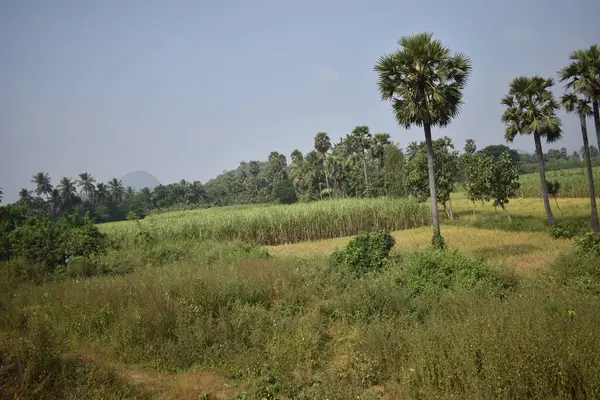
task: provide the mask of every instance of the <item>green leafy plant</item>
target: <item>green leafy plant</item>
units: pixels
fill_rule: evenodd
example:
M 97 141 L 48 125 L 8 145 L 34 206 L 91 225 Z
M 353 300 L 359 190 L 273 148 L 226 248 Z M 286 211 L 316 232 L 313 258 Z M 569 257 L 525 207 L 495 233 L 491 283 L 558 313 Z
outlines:
M 350 241 L 344 250 L 334 252 L 331 256 L 331 263 L 340 270 L 357 275 L 361 275 L 370 271 L 377 271 L 382 269 L 389 257 L 390 252 L 395 244 L 395 240 L 389 232 L 379 232 L 361 233 Z

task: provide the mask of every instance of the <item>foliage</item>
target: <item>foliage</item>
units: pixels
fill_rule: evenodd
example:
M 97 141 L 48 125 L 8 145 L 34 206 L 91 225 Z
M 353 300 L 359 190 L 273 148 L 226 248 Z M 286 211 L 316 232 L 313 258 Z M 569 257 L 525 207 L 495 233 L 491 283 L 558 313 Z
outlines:
M 353 238 L 348 244 L 345 249 L 334 252 L 331 256 L 331 262 L 334 267 L 341 271 L 350 273 L 356 275 L 362 275 L 370 271 L 378 271 L 382 269 L 388 259 L 391 250 L 395 244 L 395 239 L 391 236 L 389 232 L 382 231 L 378 232 L 362 233 Z
M 600 235 L 590 232 L 575 240 L 575 245 L 580 251 L 594 255 L 600 257 Z
M 550 232 L 551 236 L 557 239 L 568 239 L 573 237 L 577 234 L 578 230 L 577 226 L 573 224 L 565 223 L 561 223 L 555 225 L 551 227 Z
M 584 169 L 580 168 L 566 169 L 565 170 L 553 171 L 547 173 L 547 180 L 550 182 L 558 182 L 560 186 L 560 190 L 556 197 L 565 198 L 588 197 L 589 193 L 587 176 Z M 519 179 L 521 185 L 517 192 L 517 196 L 522 197 L 541 197 L 539 174 L 535 173 L 531 174 L 521 175 Z M 600 187 L 600 168 L 594 167 L 594 182 L 596 187 Z
M 86 258 L 105 253 L 108 244 L 106 236 L 86 217 L 82 218 L 75 215 L 62 216 L 58 221 L 53 222 L 46 218 L 37 218 L 29 217 L 9 233 L 12 257 L 21 257 L 29 263 L 40 266 L 48 273 L 54 272 L 57 267 L 67 265 L 76 258 Z

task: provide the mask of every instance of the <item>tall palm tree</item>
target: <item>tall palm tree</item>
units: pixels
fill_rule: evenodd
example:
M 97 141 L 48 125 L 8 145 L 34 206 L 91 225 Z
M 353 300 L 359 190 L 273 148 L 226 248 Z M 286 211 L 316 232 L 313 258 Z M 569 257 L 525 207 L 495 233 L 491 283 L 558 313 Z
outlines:
M 135 193 L 135 189 L 131 186 L 127 186 L 125 189 L 125 193 L 124 195 L 126 199 L 128 199 L 132 197 Z
M 422 33 L 401 38 L 398 42 L 401 48 L 390 54 L 383 55 L 376 63 L 375 70 L 379 74 L 378 87 L 382 100 L 391 102 L 398 123 L 408 129 L 411 125 L 423 126 L 424 130 L 428 162 L 428 171 L 434 233 L 434 239 L 440 235 L 440 229 L 432 145 L 431 126 L 447 126 L 459 112 L 462 101 L 462 93 L 471 70 L 471 60 L 462 53 L 451 54 L 451 50 L 443 45 L 440 40 L 432 40 L 432 33 Z
M 79 180 L 77 180 L 77 185 L 79 186 L 80 192 L 85 194 L 88 200 L 91 200 L 93 197 L 95 189 L 95 180 L 91 174 L 86 172 L 79 174 Z
M 597 139 L 598 148 L 600 148 L 600 113 L 599 109 L 600 97 L 600 46 L 596 44 L 587 49 L 580 49 L 573 52 L 570 56 L 571 63 L 558 72 L 561 82 L 566 82 L 566 87 L 583 96 L 590 99 L 592 104 L 592 109 Z
M 47 199 L 50 194 L 51 194 L 53 187 L 51 183 L 51 179 L 48 173 L 38 172 L 32 178 L 31 182 L 36 184 L 35 192 L 37 196 L 46 195 Z
M 372 144 L 372 136 L 369 130 L 369 126 L 356 126 L 353 130 L 350 137 L 350 146 L 355 148 L 361 155 L 361 160 L 362 160 L 365 183 L 367 194 L 369 194 L 369 184 L 367 170 L 367 151 L 371 148 Z
M 59 190 L 60 189 L 54 188 L 49 196 L 49 201 L 51 209 L 53 215 L 57 215 L 59 212 L 61 208 L 62 204 L 62 200 L 61 195 Z
M 108 184 L 109 189 L 108 189 L 110 196 L 113 200 L 117 202 L 121 202 L 125 194 L 125 189 L 121 180 L 116 179 L 118 178 L 113 178 Z
M 587 130 L 587 125 L 586 118 L 590 116 L 593 113 L 588 100 L 572 92 L 563 95 L 561 98 L 561 103 L 567 112 L 576 114 L 579 118 L 583 141 L 584 153 L 584 158 L 587 169 L 589 193 L 591 204 L 591 223 L 593 232 L 597 233 L 599 228 L 598 223 L 598 217 L 593 174 L 590 151 Z
M 94 202 L 99 203 L 104 201 L 108 198 L 108 194 L 107 189 L 105 184 L 101 182 L 100 182 L 96 185 L 96 189 L 93 196 L 94 198 Z
M 76 195 L 76 189 L 74 181 L 67 177 L 63 177 L 60 181 L 57 187 L 60 193 L 61 198 L 64 206 L 65 205 L 71 204 L 74 199 Z
M 507 108 L 500 119 L 506 126 L 505 137 L 508 142 L 512 142 L 518 134 L 533 134 L 536 148 L 536 153 L 538 161 L 541 187 L 546 214 L 551 225 L 556 225 L 556 221 L 552 213 L 548 196 L 548 189 L 545 174 L 544 156 L 541 141 L 542 136 L 549 143 L 559 140 L 562 135 L 561 122 L 555 113 L 559 106 L 550 89 L 553 85 L 553 80 L 537 76 L 531 77 L 517 77 L 511 82 L 509 92 L 500 102 Z
M 326 156 L 327 152 L 331 149 L 331 142 L 329 136 L 324 132 L 320 132 L 315 136 L 314 143 L 314 148 L 319 155 L 323 164 L 324 168 L 324 172 L 326 183 L 327 189 L 331 197 L 328 173 L 325 167 Z

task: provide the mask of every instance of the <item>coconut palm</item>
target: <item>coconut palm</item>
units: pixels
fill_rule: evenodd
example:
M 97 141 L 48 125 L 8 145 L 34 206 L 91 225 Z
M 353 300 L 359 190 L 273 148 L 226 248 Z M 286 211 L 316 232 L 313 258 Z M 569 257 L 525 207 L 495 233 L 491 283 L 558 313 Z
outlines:
M 600 45 L 593 45 L 588 49 L 580 49 L 573 52 L 570 56 L 571 63 L 567 66 L 558 72 L 561 82 L 566 82 L 566 87 L 579 94 L 591 100 L 597 140 L 598 148 L 600 148 L 600 113 L 599 109 L 600 97 Z
M 350 140 L 349 145 L 355 149 L 361 156 L 363 166 L 363 170 L 365 182 L 365 186 L 367 194 L 369 194 L 369 184 L 367 170 L 367 151 L 371 148 L 373 143 L 373 139 L 368 126 L 356 126 L 353 130 L 349 138 Z
M 135 189 L 131 186 L 127 186 L 125 189 L 125 195 L 124 193 L 125 199 L 128 199 L 132 197 L 135 193 Z
M 63 177 L 60 181 L 57 187 L 60 193 L 60 196 L 62 200 L 63 205 L 67 205 L 72 203 L 75 198 L 76 194 L 76 190 L 75 183 L 71 179 L 67 177 Z
M 37 196 L 46 195 L 47 199 L 50 194 L 51 194 L 53 187 L 51 183 L 51 179 L 48 173 L 38 172 L 32 178 L 31 182 L 36 185 L 35 192 Z
M 106 186 L 104 183 L 101 182 L 96 185 L 96 189 L 93 196 L 94 198 L 94 202 L 99 203 L 104 201 L 108 198 L 108 194 Z
M 125 189 L 121 180 L 116 179 L 118 178 L 113 178 L 108 184 L 108 191 L 111 198 L 113 200 L 116 202 L 121 202 L 125 194 Z
M 32 191 L 29 190 L 25 188 L 22 188 L 19 192 L 19 202 L 27 205 L 31 204 L 33 200 Z
M 428 162 L 428 171 L 434 233 L 434 239 L 440 235 L 440 230 L 431 133 L 431 126 L 447 126 L 459 112 L 462 101 L 462 93 L 471 70 L 471 60 L 462 53 L 451 54 L 451 50 L 443 45 L 440 40 L 432 40 L 432 33 L 422 33 L 401 38 L 398 42 L 401 48 L 390 54 L 386 54 L 379 58 L 374 68 L 378 75 L 378 87 L 382 100 L 391 102 L 398 123 L 408 129 L 411 125 L 423 126 L 424 130 Z
M 77 185 L 79 186 L 80 192 L 85 194 L 88 200 L 92 199 L 95 189 L 95 180 L 91 174 L 85 172 L 80 174 L 79 175 L 79 180 L 77 180 Z
M 324 132 L 320 132 L 315 136 L 314 143 L 314 148 L 320 157 L 323 164 L 325 167 L 326 156 L 327 152 L 331 149 L 331 142 L 329 136 Z M 327 168 L 324 168 L 324 172 L 326 183 L 327 189 L 330 196 L 331 192 L 329 183 L 329 179 L 327 171 Z
M 50 204 L 52 214 L 56 216 L 59 212 L 62 206 L 62 200 L 61 195 L 59 189 L 55 188 L 54 188 L 49 196 L 48 200 Z
M 539 168 L 541 190 L 547 217 L 551 225 L 556 225 L 556 221 L 552 213 L 549 201 L 547 184 L 545 174 L 544 156 L 541 141 L 541 137 L 545 138 L 547 143 L 551 143 L 560 139 L 562 135 L 561 122 L 555 113 L 559 106 L 550 89 L 553 85 L 553 80 L 537 76 L 531 77 L 517 77 L 511 82 L 509 92 L 500 102 L 507 108 L 500 119 L 506 126 L 505 137 L 508 142 L 512 142 L 518 134 L 533 134 Z
M 591 203 L 591 221 L 592 229 L 596 234 L 598 231 L 598 217 L 595 193 L 594 182 L 590 151 L 587 130 L 587 125 L 586 118 L 590 116 L 593 113 L 588 100 L 572 92 L 571 92 L 561 96 L 561 103 L 567 112 L 576 114 L 579 118 L 583 141 L 584 153 L 584 159 L 586 164 L 588 179 L 589 194 Z

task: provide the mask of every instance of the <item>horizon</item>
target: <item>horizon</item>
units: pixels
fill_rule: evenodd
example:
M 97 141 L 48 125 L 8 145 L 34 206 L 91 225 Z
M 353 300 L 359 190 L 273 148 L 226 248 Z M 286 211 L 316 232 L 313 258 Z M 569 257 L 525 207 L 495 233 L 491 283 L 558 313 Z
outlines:
M 0 83 L 0 185 L 4 192 L 3 204 L 17 200 L 20 188 L 31 188 L 31 176 L 40 171 L 48 172 L 54 181 L 88 171 L 101 182 L 137 171 L 148 172 L 164 184 L 182 180 L 206 182 L 248 160 L 266 160 L 272 150 L 287 156 L 296 148 L 307 153 L 317 132 L 326 131 L 334 142 L 358 125 L 368 125 L 372 132 L 388 132 L 403 150 L 409 142 L 423 140 L 422 128 L 403 129 L 398 126 L 387 102 L 380 101 L 373 66 L 380 55 L 396 50 L 399 37 L 429 30 L 454 52 L 464 53 L 472 59 L 473 70 L 464 93 L 464 104 L 460 114 L 447 128 L 433 128 L 433 138 L 449 136 L 460 150 L 468 137 L 474 139 L 479 149 L 497 143 L 532 153 L 534 139 L 522 136 L 511 143 L 504 142 L 500 100 L 515 76 L 537 74 L 555 79 L 554 95 L 564 93 L 555 72 L 567 64 L 570 52 L 599 42 L 600 34 L 595 18 L 600 11 L 600 2 L 579 0 L 567 7 L 538 0 L 484 5 L 473 0 L 466 0 L 457 5 L 435 0 L 428 13 L 423 13 L 417 2 L 380 2 L 376 6 L 336 1 L 283 5 L 272 0 L 261 0 L 260 6 L 234 1 L 213 5 L 182 1 L 172 3 L 134 1 L 123 4 L 113 0 L 94 5 L 65 0 L 50 3 L 33 0 L 0 3 L 0 50 L 5 58 Z M 559 111 L 565 138 L 551 145 L 544 143 L 544 151 L 565 146 L 570 153 L 582 147 L 578 119 Z M 589 131 L 591 144 L 595 144 L 594 124 Z

